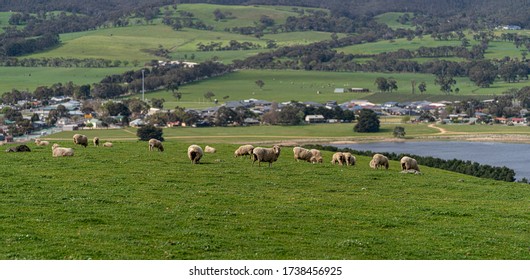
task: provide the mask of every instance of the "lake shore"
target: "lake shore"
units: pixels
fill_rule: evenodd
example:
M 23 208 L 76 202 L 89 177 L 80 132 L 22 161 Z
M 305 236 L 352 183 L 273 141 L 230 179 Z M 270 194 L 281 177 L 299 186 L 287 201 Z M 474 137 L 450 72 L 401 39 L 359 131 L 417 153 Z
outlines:
M 313 144 L 328 145 L 355 144 L 381 142 L 407 142 L 412 141 L 416 142 L 421 141 L 455 141 L 478 142 L 488 142 L 513 143 L 530 144 L 530 135 L 520 134 L 477 134 L 473 135 L 467 134 L 441 134 L 437 135 L 426 135 L 401 138 L 376 136 L 372 137 L 367 136 L 359 137 L 349 137 L 340 139 L 336 138 L 305 138 L 284 140 L 280 141 L 280 144 L 286 146 L 297 146 Z M 264 141 L 254 142 L 251 144 L 271 144 L 278 143 L 278 141 L 270 140 Z

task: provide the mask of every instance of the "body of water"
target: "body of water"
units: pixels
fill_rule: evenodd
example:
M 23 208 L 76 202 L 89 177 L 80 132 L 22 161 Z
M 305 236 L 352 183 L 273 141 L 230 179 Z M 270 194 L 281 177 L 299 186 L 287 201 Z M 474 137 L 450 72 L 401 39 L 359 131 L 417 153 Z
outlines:
M 517 180 L 524 178 L 530 179 L 530 168 L 528 165 L 530 158 L 530 144 L 495 143 L 493 142 L 459 142 L 455 141 L 443 142 L 390 142 L 351 144 L 332 145 L 338 148 L 349 148 L 354 150 L 380 152 L 413 154 L 421 156 L 430 156 L 443 159 L 454 159 L 467 160 L 499 167 L 505 166 L 515 171 Z

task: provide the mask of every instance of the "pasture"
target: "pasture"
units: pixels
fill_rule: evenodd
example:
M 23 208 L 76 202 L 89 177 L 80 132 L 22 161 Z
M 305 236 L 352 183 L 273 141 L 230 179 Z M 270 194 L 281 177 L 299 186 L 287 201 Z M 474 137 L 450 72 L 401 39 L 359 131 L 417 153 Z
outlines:
M 31 153 L 1 153 L 0 168 L 2 179 L 0 186 L 0 259 L 234 259 L 348 259 L 528 259 L 528 185 L 488 180 L 422 167 L 423 175 L 400 174 L 399 163 L 391 162 L 389 170 L 373 170 L 368 167 L 369 158 L 357 156 L 358 164 L 354 167 L 330 165 L 331 152 L 323 152 L 325 163 L 316 165 L 295 161 L 292 156 L 292 147 L 284 146 L 279 160 L 270 168 L 253 166 L 249 159 L 232 157 L 238 144 L 212 142 L 204 139 L 197 140 L 202 147 L 207 144 L 217 148 L 217 154 L 206 154 L 200 165 L 191 165 L 186 156 L 187 142 L 173 139 L 164 142 L 165 152 L 149 152 L 145 141 L 114 141 L 114 148 L 75 147 L 76 155 L 70 158 L 52 158 L 50 147 L 37 147 L 30 142 Z M 74 146 L 70 141 L 59 141 L 65 148 Z
M 132 70 L 132 68 L 123 67 L 105 68 L 74 68 L 42 67 L 0 67 L 0 76 L 2 77 L 2 81 L 0 84 L 0 94 L 16 89 L 20 91 L 26 90 L 33 92 L 38 86 L 50 86 L 56 83 L 60 83 L 65 84 L 71 81 L 75 84 L 80 85 L 96 83 L 101 81 L 106 75 L 122 73 L 126 71 Z
M 400 101 L 398 102 L 425 100 L 433 101 L 450 100 L 464 100 L 470 98 L 487 99 L 494 95 L 499 95 L 513 87 L 519 88 L 530 85 L 530 81 L 523 81 L 516 83 L 497 82 L 489 88 L 480 88 L 476 86 L 467 78 L 456 78 L 458 84 L 454 86 L 459 88 L 459 93 L 446 94 L 439 91 L 439 86 L 434 84 L 434 75 L 413 73 L 378 73 L 356 72 L 331 72 L 280 70 L 244 70 L 198 82 L 183 85 L 178 90 L 183 94 L 179 102 L 170 91 L 163 90 L 147 93 L 145 98 L 165 98 L 164 108 L 173 108 L 177 106 L 189 108 L 205 108 L 214 106 L 214 103 L 205 99 L 203 95 L 209 91 L 213 92 L 220 103 L 227 101 L 250 99 L 251 98 L 278 102 L 299 101 L 310 101 L 322 103 L 332 100 L 340 103 L 356 99 L 364 99 L 372 102 L 383 103 L 387 101 Z M 375 81 L 378 77 L 393 78 L 397 81 L 398 90 L 391 93 L 378 93 Z M 350 88 L 353 87 L 361 87 L 370 89 L 371 93 L 334 93 L 335 88 Z M 418 88 L 412 95 L 411 82 L 427 82 L 427 91 L 420 95 Z M 258 87 L 254 81 L 261 80 L 265 83 L 262 89 Z M 135 97 L 141 97 L 138 93 Z
M 87 84 L 100 81 L 105 75 L 123 73 L 153 60 L 166 59 L 196 61 L 214 60 L 229 64 L 236 59 L 243 59 L 263 51 L 269 51 L 265 47 L 267 40 L 273 40 L 280 46 L 312 43 L 330 39 L 331 33 L 314 31 L 267 34 L 260 38 L 227 32 L 227 28 L 255 25 L 255 21 L 264 15 L 271 17 L 277 25 L 283 23 L 287 17 L 300 14 L 301 8 L 282 6 L 225 6 L 205 4 L 179 4 L 176 11 L 170 6 L 161 8 L 161 14 L 168 13 L 178 17 L 180 11 L 191 12 L 195 18 L 215 27 L 213 30 L 198 30 L 186 28 L 177 31 L 161 23 L 161 17 L 149 22 L 139 18 L 131 18 L 128 27 L 102 27 L 96 30 L 64 34 L 60 35 L 62 44 L 57 48 L 29 55 L 24 58 L 101 58 L 120 62 L 123 67 L 106 69 L 64 68 L 12 68 L 0 67 L 0 74 L 3 79 L 0 85 L 0 93 L 15 89 L 32 91 L 38 86 L 71 81 L 77 84 Z M 459 92 L 448 95 L 441 93 L 438 86 L 434 84 L 434 76 L 414 73 L 370 73 L 356 72 L 346 73 L 278 70 L 272 71 L 251 70 L 181 86 L 183 97 L 179 102 L 168 92 L 164 90 L 147 94 L 148 98 L 165 98 L 167 107 L 205 108 L 214 105 L 203 97 L 206 92 L 213 91 L 220 102 L 253 98 L 282 102 L 293 100 L 323 102 L 334 100 L 342 102 L 354 99 L 367 99 L 373 102 L 421 100 L 426 99 L 431 101 L 450 100 L 461 100 L 473 97 L 487 99 L 513 88 L 519 88 L 530 85 L 526 80 L 516 83 L 506 83 L 499 80 L 489 88 L 478 88 L 467 78 L 456 78 Z M 411 40 L 401 39 L 362 44 L 336 49 L 340 52 L 356 54 L 374 54 L 402 49 L 416 49 L 422 46 L 431 47 L 448 45 L 455 46 L 462 44 L 459 40 L 437 41 L 428 36 Z M 257 44 L 262 48 L 242 51 L 221 51 L 197 52 L 197 45 L 215 42 L 226 44 L 232 40 Z M 519 57 L 521 52 L 510 43 L 492 41 L 487 51 L 486 58 Z M 395 78 L 398 83 L 398 90 L 388 94 L 379 94 L 374 84 L 376 77 Z M 334 87 L 368 87 L 374 94 L 333 94 Z M 406 27 L 397 24 L 396 19 L 402 13 L 387 13 L 377 19 L 394 27 Z M 411 81 L 426 82 L 427 90 L 424 95 L 411 94 Z M 229 16 L 216 22 L 213 13 L 217 8 Z M 154 52 L 162 47 L 169 52 L 166 58 L 159 57 Z M 0 19 L 5 25 L 10 13 L 1 13 Z M 256 86 L 255 81 L 260 79 L 266 83 L 262 90 Z M 342 37 L 347 35 L 337 34 Z

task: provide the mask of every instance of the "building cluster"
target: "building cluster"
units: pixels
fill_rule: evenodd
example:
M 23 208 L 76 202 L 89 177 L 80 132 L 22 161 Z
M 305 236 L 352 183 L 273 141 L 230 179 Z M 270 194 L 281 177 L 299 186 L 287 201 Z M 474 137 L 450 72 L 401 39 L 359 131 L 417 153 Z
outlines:
M 437 121 L 445 123 L 496 123 L 510 125 L 528 125 L 527 118 L 523 117 L 529 112 L 522 109 L 520 116 L 509 118 L 496 118 L 484 113 L 479 109 L 456 113 L 448 111 L 449 107 L 453 109 L 459 106 L 458 102 L 445 101 L 437 102 L 424 101 L 404 102 L 388 102 L 377 104 L 364 100 L 351 100 L 341 103 L 330 101 L 324 103 L 312 102 L 301 102 L 296 106 L 312 107 L 316 109 L 322 107 L 333 110 L 337 107 L 343 110 L 350 110 L 357 114 L 361 109 L 368 109 L 372 110 L 382 117 L 387 116 L 409 116 L 411 122 L 422 121 L 419 117 L 426 114 L 432 116 L 431 121 Z M 68 111 L 67 117 L 60 117 L 55 124 L 58 129 L 67 131 L 76 130 L 81 127 L 101 128 L 103 123 L 98 117 L 96 113 L 86 114 L 81 111 L 81 102 L 64 98 L 54 98 L 45 106 L 38 106 L 31 109 L 21 110 L 25 119 L 35 114 L 39 116 L 40 120 L 32 122 L 35 132 L 47 127 L 46 120 L 51 110 L 57 109 L 60 104 Z M 244 119 L 244 123 L 237 125 L 261 125 L 261 116 L 272 110 L 281 110 L 286 106 L 293 105 L 291 101 L 280 103 L 264 100 L 252 99 L 235 101 L 228 101 L 222 104 L 202 109 L 186 109 L 194 112 L 200 119 L 192 125 L 197 127 L 204 126 L 210 126 L 209 120 L 213 118 L 221 107 L 225 107 L 234 110 L 241 107 L 251 111 L 255 117 L 248 117 Z M 155 108 L 151 108 L 145 116 L 130 120 L 129 125 L 138 127 L 149 124 L 147 116 L 170 111 Z M 303 117 L 306 123 L 335 123 L 344 121 L 339 119 L 329 119 L 320 114 L 309 114 Z M 4 119 L 4 123 L 0 124 L 0 130 L 7 131 L 11 121 Z M 190 124 L 178 122 L 168 122 L 167 126 L 190 126 Z M 11 139 L 5 135 L 0 135 L 0 142 Z M 20 108 L 28 101 L 20 101 Z M 120 128 L 112 125 L 110 127 Z

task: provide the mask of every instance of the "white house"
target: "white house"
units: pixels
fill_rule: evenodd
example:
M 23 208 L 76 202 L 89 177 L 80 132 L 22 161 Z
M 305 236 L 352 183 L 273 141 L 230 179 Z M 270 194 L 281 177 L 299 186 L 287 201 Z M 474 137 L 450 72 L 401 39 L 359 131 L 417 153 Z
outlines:
M 305 117 L 305 121 L 308 123 L 320 123 L 325 122 L 325 119 L 323 115 L 306 115 Z

